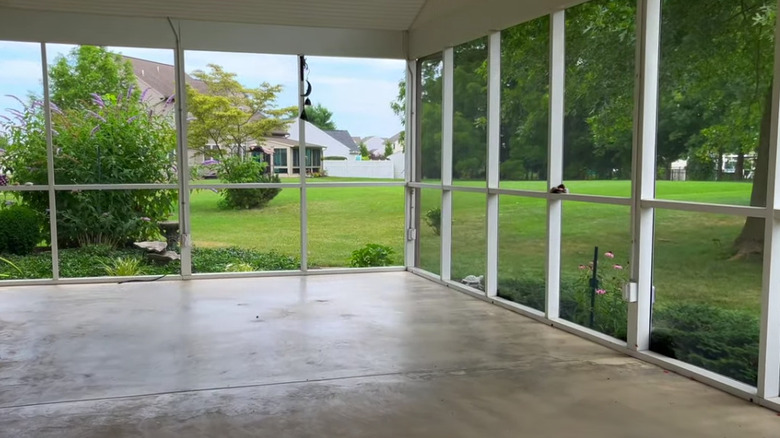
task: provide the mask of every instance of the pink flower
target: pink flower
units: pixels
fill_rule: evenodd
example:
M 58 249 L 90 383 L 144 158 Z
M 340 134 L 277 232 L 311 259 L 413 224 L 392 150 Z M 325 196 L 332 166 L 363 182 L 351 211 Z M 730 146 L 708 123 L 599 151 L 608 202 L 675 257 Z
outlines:
M 604 295 L 608 292 L 606 290 L 602 289 L 598 289 L 597 288 L 596 293 L 600 295 Z
M 624 268 L 621 265 L 617 264 L 616 264 L 612 267 L 617 270 L 621 270 Z
M 610 251 L 609 251 L 604 254 L 606 257 L 611 259 L 614 258 L 614 253 Z
M 582 270 L 584 270 L 588 268 L 584 265 L 579 265 L 579 269 Z

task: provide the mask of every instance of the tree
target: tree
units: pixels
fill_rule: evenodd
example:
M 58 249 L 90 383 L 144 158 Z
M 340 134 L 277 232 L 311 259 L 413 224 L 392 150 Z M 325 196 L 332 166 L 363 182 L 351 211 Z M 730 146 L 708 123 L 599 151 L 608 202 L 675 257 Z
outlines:
M 51 105 L 55 181 L 59 184 L 170 184 L 176 181 L 176 170 L 171 159 L 176 143 L 175 131 L 167 118 L 149 111 L 146 105 L 127 90 L 114 90 L 114 93 L 93 96 L 93 103 L 81 102 L 73 108 L 62 110 L 55 105 Z M 124 245 L 133 240 L 149 238 L 157 233 L 157 223 L 168 219 L 175 205 L 176 192 L 167 190 L 75 190 L 57 192 L 57 227 L 59 244 L 64 247 L 92 244 Z M 8 134 L 10 140 L 6 153 L 0 156 L 0 168 L 11 169 L 10 178 L 12 184 L 48 185 L 47 164 L 46 129 L 42 101 L 34 100 L 21 111 L 15 112 L 16 121 L 4 123 L 2 127 Z M 49 198 L 46 192 L 23 192 L 18 195 L 24 203 L 44 217 L 49 213 Z
M 189 147 L 218 158 L 218 174 L 223 181 L 233 183 L 280 183 L 278 175 L 265 175 L 266 163 L 248 158 L 246 152 L 250 142 L 260 143 L 275 130 L 283 129 L 288 122 L 284 121 L 297 113 L 297 107 L 277 108 L 276 97 L 283 87 L 264 83 L 255 88 L 245 87 L 236 80 L 236 74 L 227 72 L 219 65 L 209 64 L 209 72 L 197 71 L 192 74 L 205 83 L 207 91 L 202 93 L 188 85 L 188 108 L 193 117 L 189 125 Z M 227 189 L 219 191 L 222 197 L 221 206 L 225 208 L 262 208 L 279 193 L 281 189 L 271 188 L 253 189 Z
M 394 100 L 390 102 L 390 106 L 395 115 L 399 117 L 403 127 L 406 127 L 406 83 L 405 79 L 401 79 L 398 83 L 398 94 Z M 399 142 L 405 151 L 405 136 L 406 132 L 404 128 L 400 134 Z
M 130 62 L 117 53 L 112 52 L 103 47 L 83 45 L 72 49 L 67 56 L 58 56 L 49 68 L 51 101 L 63 110 L 80 106 L 89 105 L 94 95 L 102 96 L 108 94 L 119 95 L 120 89 L 123 93 L 137 86 L 137 82 Z
M 282 87 L 265 83 L 255 88 L 245 87 L 236 80 L 236 74 L 227 72 L 220 66 L 213 64 L 208 64 L 209 71 L 194 71 L 193 76 L 205 83 L 207 91 L 202 93 L 188 85 L 188 109 L 192 116 L 189 124 L 188 139 L 191 148 L 216 156 L 222 162 L 232 153 L 244 158 L 249 141 L 260 142 L 273 131 L 284 128 L 286 124 L 284 119 L 292 117 L 297 111 L 296 107 L 277 108 L 275 100 Z
M 337 129 L 335 123 L 332 121 L 333 113 L 325 107 L 319 103 L 306 109 L 306 113 L 309 122 L 323 130 L 330 131 Z
M 387 158 L 394 154 L 393 146 L 392 142 L 389 140 L 385 140 L 384 145 L 385 146 L 384 153 L 384 157 Z
M 360 154 L 362 158 L 362 160 L 369 160 L 370 158 L 370 153 L 364 141 L 361 141 L 358 146 L 359 146 Z

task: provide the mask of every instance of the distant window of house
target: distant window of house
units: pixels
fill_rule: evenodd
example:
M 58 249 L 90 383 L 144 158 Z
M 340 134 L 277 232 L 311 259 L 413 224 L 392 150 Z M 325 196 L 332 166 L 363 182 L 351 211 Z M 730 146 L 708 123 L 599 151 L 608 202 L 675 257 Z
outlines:
M 321 166 L 322 156 L 322 149 L 318 148 L 306 148 L 306 162 L 305 167 L 310 171 L 318 171 Z M 300 164 L 300 158 L 299 149 L 293 149 L 293 165 L 294 169 L 299 168 Z
M 287 159 L 287 149 L 274 149 L 273 160 L 274 169 L 275 173 L 287 173 L 288 160 Z

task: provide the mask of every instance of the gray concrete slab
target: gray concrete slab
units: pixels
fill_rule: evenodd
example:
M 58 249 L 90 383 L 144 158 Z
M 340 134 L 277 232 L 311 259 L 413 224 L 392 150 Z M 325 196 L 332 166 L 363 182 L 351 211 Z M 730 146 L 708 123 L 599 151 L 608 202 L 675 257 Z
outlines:
M 780 437 L 780 418 L 774 413 L 692 381 L 406 273 L 352 275 L 20 288 L 0 289 L 0 436 L 27 437 L 168 437 L 233 436 L 306 437 L 479 437 L 483 436 L 608 437 Z

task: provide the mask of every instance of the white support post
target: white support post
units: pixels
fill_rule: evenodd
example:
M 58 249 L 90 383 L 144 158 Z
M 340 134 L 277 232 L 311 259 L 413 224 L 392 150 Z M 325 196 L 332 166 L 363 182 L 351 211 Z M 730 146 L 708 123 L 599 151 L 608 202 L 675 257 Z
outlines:
M 499 169 L 501 109 L 501 32 L 494 32 L 488 36 L 488 77 L 487 140 L 487 185 L 489 189 L 499 189 Z M 486 224 L 487 246 L 485 289 L 487 296 L 492 297 L 498 294 L 499 233 L 499 195 L 488 193 L 487 198 Z
M 300 226 L 301 264 L 300 268 L 303 273 L 308 272 L 308 221 L 307 204 L 306 151 L 306 121 L 300 118 L 305 108 L 305 88 L 306 84 L 305 69 L 306 68 L 304 54 L 298 55 L 298 82 L 299 98 L 298 102 L 299 126 L 299 169 L 301 182 L 300 197 Z
M 780 142 L 780 55 L 780 26 L 776 26 L 775 38 L 774 76 L 771 99 L 771 125 L 769 143 L 767 190 L 767 206 L 768 213 L 765 225 L 765 233 L 761 312 L 759 359 L 757 392 L 759 397 L 768 399 L 780 397 L 780 221 L 774 212 L 780 207 L 780 165 L 778 153 Z
M 181 274 L 184 279 L 192 278 L 192 246 L 189 175 L 189 160 L 187 136 L 187 96 L 184 49 L 181 43 L 181 30 L 175 26 L 172 21 L 170 23 L 175 36 L 175 51 L 174 55 L 175 73 L 175 113 L 177 136 L 177 154 L 179 198 L 179 221 L 181 264 Z
M 661 10 L 661 0 L 639 0 L 637 14 L 636 80 L 635 89 L 634 132 L 632 159 L 632 244 L 630 281 L 636 285 L 636 297 L 630 297 L 628 302 L 627 341 L 628 348 L 643 351 L 649 349 L 651 328 L 654 227 L 654 208 L 642 208 L 642 201 L 655 199 L 655 161 L 657 130 L 658 93 Z
M 408 268 L 416 266 L 416 252 L 417 230 L 416 224 L 417 204 L 416 200 L 419 189 L 412 188 L 407 185 L 413 181 L 415 170 L 415 151 L 418 146 L 416 140 L 416 130 L 417 94 L 417 60 L 408 60 L 406 74 L 406 94 L 405 99 L 406 103 L 405 124 L 405 165 L 404 169 L 405 191 L 405 242 L 404 253 L 405 266 Z
M 561 10 L 551 14 L 550 19 L 550 103 L 549 126 L 548 168 L 548 192 L 563 182 L 563 157 L 565 77 L 565 11 Z M 560 275 L 562 216 L 562 199 L 549 199 L 547 209 L 547 238 L 548 242 L 546 268 L 546 299 L 545 314 L 548 319 L 554 319 L 559 318 Z
M 443 187 L 451 186 L 453 181 L 452 173 L 453 153 L 454 85 L 453 79 L 454 69 L 454 48 L 448 48 L 443 51 L 442 94 L 442 140 L 441 163 L 441 178 Z M 441 279 L 447 281 L 451 279 L 452 241 L 452 221 L 453 191 L 443 188 L 442 195 L 441 220 Z
M 44 106 L 44 117 L 46 133 L 47 157 L 47 170 L 49 206 L 49 212 L 51 243 L 52 277 L 53 280 L 59 280 L 59 259 L 57 225 L 57 214 L 55 185 L 54 152 L 52 131 L 51 110 L 46 44 L 41 42 L 41 54 Z

